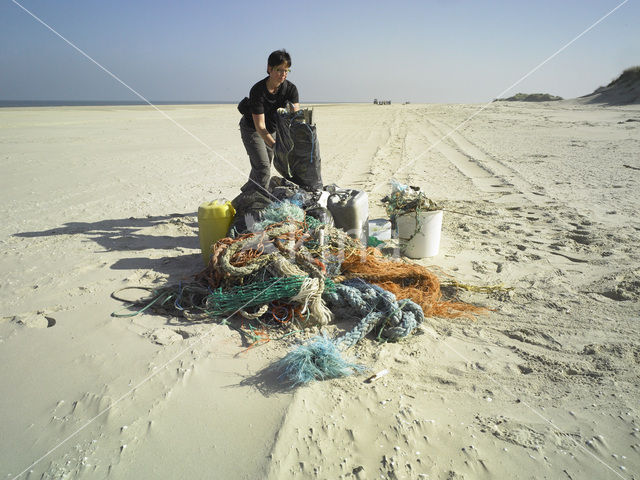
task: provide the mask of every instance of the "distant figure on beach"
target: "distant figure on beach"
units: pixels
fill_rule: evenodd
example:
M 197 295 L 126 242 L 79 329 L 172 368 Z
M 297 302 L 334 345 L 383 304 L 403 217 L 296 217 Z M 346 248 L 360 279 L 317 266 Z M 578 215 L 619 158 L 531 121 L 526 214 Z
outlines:
M 258 82 L 251 88 L 247 107 L 240 122 L 241 137 L 250 160 L 251 170 L 248 182 L 241 187 L 242 192 L 258 189 L 266 189 L 269 182 L 271 164 L 274 156 L 275 136 L 277 116 L 277 109 L 286 107 L 287 101 L 291 103 L 295 111 L 299 110 L 299 99 L 297 87 L 286 79 L 292 64 L 290 54 L 284 49 L 272 52 L 268 58 L 267 70 L 268 76 Z

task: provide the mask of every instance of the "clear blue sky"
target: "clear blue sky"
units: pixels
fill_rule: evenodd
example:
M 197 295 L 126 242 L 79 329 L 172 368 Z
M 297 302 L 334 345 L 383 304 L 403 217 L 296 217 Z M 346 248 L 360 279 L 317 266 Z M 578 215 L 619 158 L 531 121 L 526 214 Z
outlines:
M 265 75 L 267 55 L 282 46 L 291 52 L 294 67 L 289 79 L 298 85 L 302 101 L 370 101 L 374 98 L 418 102 L 485 102 L 491 100 L 617 5 L 623 0 L 498 1 L 434 0 L 385 2 L 344 0 L 277 2 L 234 1 L 94 0 L 18 0 L 22 5 L 150 100 L 238 100 L 247 94 L 250 86 Z M 0 0 L 0 100 L 137 100 L 135 96 L 9 0 Z M 584 95 L 615 78 L 625 68 L 640 64 L 640 0 L 631 0 L 516 87 L 504 94 L 545 92 L 569 98 Z

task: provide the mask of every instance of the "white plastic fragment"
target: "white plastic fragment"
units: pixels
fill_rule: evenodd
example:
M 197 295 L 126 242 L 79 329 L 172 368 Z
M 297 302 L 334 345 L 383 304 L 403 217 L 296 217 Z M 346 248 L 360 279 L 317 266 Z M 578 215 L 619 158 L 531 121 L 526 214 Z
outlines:
M 367 383 L 371 383 L 383 377 L 389 373 L 390 372 L 386 369 L 384 369 L 373 375 L 365 380 Z

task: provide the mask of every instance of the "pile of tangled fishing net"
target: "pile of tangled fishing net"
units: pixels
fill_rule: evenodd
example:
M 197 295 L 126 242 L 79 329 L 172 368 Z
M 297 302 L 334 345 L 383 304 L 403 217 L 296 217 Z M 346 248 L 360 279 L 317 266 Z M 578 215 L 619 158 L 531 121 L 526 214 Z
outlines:
M 484 309 L 468 304 L 443 300 L 438 278 L 423 266 L 387 259 L 377 249 L 365 247 L 342 231 L 306 215 L 301 208 L 287 200 L 269 205 L 260 223 L 253 225 L 253 231 L 233 238 L 224 238 L 212 246 L 210 262 L 205 270 L 196 275 L 195 282 L 164 287 L 154 291 L 147 305 L 174 311 L 187 312 L 209 318 L 228 317 L 237 313 L 244 318 L 242 327 L 252 340 L 251 346 L 270 339 L 268 332 L 280 329 L 290 332 L 312 326 L 324 326 L 335 320 L 352 320 L 355 326 L 341 337 L 330 339 L 326 334 L 307 341 L 293 350 L 277 364 L 283 379 L 293 385 L 304 384 L 313 380 L 341 377 L 363 368 L 344 359 L 342 353 L 355 345 L 370 332 L 376 330 L 378 338 L 384 341 L 397 341 L 411 334 L 426 316 L 455 317 L 470 316 Z M 250 323 L 248 329 L 244 328 L 245 320 Z

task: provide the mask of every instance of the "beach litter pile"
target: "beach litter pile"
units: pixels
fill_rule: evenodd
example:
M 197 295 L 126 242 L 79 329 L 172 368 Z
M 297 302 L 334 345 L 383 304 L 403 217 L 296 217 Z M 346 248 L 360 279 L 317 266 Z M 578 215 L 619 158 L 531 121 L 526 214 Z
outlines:
M 334 225 L 331 212 L 326 209 L 327 192 L 308 192 L 283 179 L 273 179 L 268 194 L 282 199 L 257 209 L 256 192 L 242 194 L 232 201 L 236 214 L 228 235 L 211 246 L 209 261 L 206 268 L 194 276 L 193 282 L 170 285 L 154 290 L 144 306 L 192 320 L 220 321 L 233 326 L 234 318 L 240 321 L 239 329 L 247 339 L 250 348 L 274 338 L 282 338 L 312 327 L 320 328 L 336 322 L 350 322 L 354 327 L 340 336 L 331 339 L 325 332 L 303 342 L 276 364 L 283 380 L 293 386 L 324 379 L 340 377 L 364 370 L 364 367 L 344 358 L 344 353 L 373 331 L 378 341 L 398 341 L 412 334 L 426 316 L 455 317 L 471 317 L 484 309 L 463 302 L 443 300 L 438 278 L 423 266 L 385 257 L 380 250 L 365 245 Z M 328 189 L 335 194 L 337 187 Z

